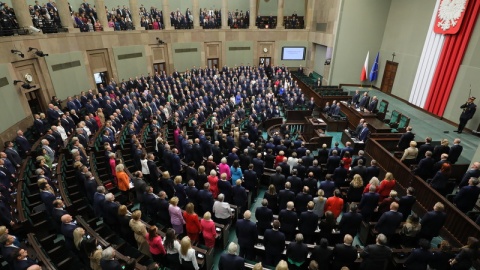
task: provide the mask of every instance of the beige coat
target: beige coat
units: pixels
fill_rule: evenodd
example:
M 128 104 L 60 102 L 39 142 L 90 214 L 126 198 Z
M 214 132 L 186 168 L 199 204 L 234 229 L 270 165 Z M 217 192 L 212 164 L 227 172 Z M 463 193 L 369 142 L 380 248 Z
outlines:
M 145 237 L 147 233 L 146 227 L 142 222 L 131 219 L 129 223 L 129 225 L 134 233 L 134 237 L 138 245 L 138 250 L 142 252 L 144 254 L 150 256 L 149 247 L 148 242 L 147 242 Z
M 415 147 L 410 147 L 406 149 L 405 148 L 404 153 L 401 159 L 402 161 L 406 159 L 416 159 L 416 158 L 418 154 L 418 149 Z

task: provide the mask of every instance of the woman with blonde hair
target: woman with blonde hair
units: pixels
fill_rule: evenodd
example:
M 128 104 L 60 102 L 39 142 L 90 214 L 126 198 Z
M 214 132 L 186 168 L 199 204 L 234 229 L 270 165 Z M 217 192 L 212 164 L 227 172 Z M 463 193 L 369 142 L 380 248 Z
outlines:
M 322 218 L 324 214 L 324 209 L 326 200 L 327 200 L 324 196 L 324 191 L 321 189 L 319 189 L 317 193 L 317 198 L 316 196 L 313 200 L 314 204 L 313 212 L 317 214 L 319 218 Z
M 413 247 L 417 246 L 418 236 L 421 230 L 421 224 L 419 218 L 416 214 L 412 214 L 410 215 L 409 215 L 400 232 L 401 239 L 401 243 L 406 246 L 409 247 Z
M 187 201 L 187 196 L 184 185 L 182 183 L 183 179 L 182 176 L 178 175 L 174 178 L 175 197 L 176 196 L 179 200 L 178 205 L 181 209 L 182 208 L 186 205 Z
M 196 258 L 196 255 L 195 251 L 192 247 L 190 238 L 188 236 L 184 236 L 186 237 L 183 237 L 180 243 L 181 244 L 180 253 L 181 269 L 184 270 L 198 270 L 199 268 Z
M 195 182 L 195 184 L 196 188 L 200 190 L 203 189 L 203 185 L 209 181 L 207 179 L 208 177 L 206 173 L 206 169 L 205 166 L 202 165 L 198 167 L 198 172 L 197 179 L 193 179 Z M 191 179 L 187 179 L 190 180 L 192 180 Z
M 177 234 L 182 234 L 183 232 L 183 226 L 185 223 L 185 221 L 182 214 L 182 211 L 178 205 L 179 200 L 178 197 L 174 197 L 170 199 L 170 204 L 168 209 L 170 216 L 172 226 Z
M 411 141 L 410 143 L 410 147 L 406 148 L 402 157 L 400 160 L 406 165 L 409 166 L 415 163 L 417 158 L 418 152 L 417 144 L 415 141 Z
M 73 236 L 75 248 L 78 250 L 82 250 L 83 249 L 82 244 L 83 238 L 85 235 L 85 231 L 83 228 L 79 227 L 77 227 L 73 232 Z
M 388 197 L 391 191 L 392 191 L 396 184 L 396 180 L 395 180 L 393 175 L 391 172 L 387 172 L 385 176 L 385 179 L 381 181 L 380 185 L 377 190 L 380 196 L 380 202 L 384 199 Z
M 183 216 L 186 223 L 186 228 L 187 234 L 193 242 L 197 242 L 199 238 L 199 233 L 200 233 L 202 229 L 198 216 L 194 211 L 194 204 L 189 202 L 186 206 L 184 213 L 183 211 Z
M 359 202 L 361 199 L 363 192 L 363 179 L 360 174 L 355 174 L 353 177 L 352 181 L 350 183 L 347 193 L 347 199 L 346 197 L 347 202 Z
M 102 127 L 105 123 L 105 116 L 103 112 L 102 108 L 98 108 L 96 114 L 98 116 L 100 123 L 99 127 Z M 98 125 L 98 120 L 97 123 Z
M 100 262 L 102 255 L 102 247 L 98 245 L 97 240 L 98 239 L 91 237 L 93 238 L 87 239 L 84 241 L 83 250 L 81 250 L 85 253 L 89 260 L 89 264 L 91 269 L 94 270 L 102 270 L 101 265 L 100 267 Z
M 146 240 L 146 235 L 147 233 L 146 226 L 141 220 L 141 216 L 142 214 L 140 210 L 135 210 L 132 214 L 132 218 L 129 223 L 130 227 L 134 233 L 134 236 L 137 243 L 138 249 L 139 251 L 148 256 L 150 256 L 149 247 L 149 246 Z
M 277 265 L 275 269 L 276 270 L 287 270 L 289 269 L 288 266 L 287 262 L 285 260 L 281 260 Z
M 219 180 L 217 176 L 217 172 L 215 170 L 211 170 L 210 174 L 207 178 L 208 183 L 210 184 L 210 190 L 212 193 L 213 198 L 216 198 L 218 195 L 219 194 L 218 183 Z M 228 165 L 227 166 L 228 168 Z
M 204 215 L 202 220 L 200 222 L 202 228 L 202 232 L 205 242 L 205 246 L 208 248 L 212 248 L 215 246 L 215 242 L 216 234 L 215 224 L 211 218 L 211 213 L 207 211 Z
M 374 186 L 376 187 L 376 191 L 374 191 L 378 193 L 380 182 L 377 177 L 372 177 L 372 178 L 369 182 L 365 187 L 363 191 L 363 193 L 368 193 L 369 191 L 370 186 Z

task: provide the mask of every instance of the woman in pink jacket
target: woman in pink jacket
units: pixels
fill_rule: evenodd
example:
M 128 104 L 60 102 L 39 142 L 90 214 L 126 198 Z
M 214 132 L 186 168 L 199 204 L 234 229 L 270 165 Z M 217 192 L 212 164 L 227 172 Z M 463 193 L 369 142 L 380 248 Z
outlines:
M 178 197 L 174 197 L 170 199 L 169 212 L 172 226 L 177 234 L 182 234 L 183 232 L 183 226 L 185 223 L 185 221 L 183 217 L 181 209 L 177 206 L 179 201 Z
M 227 159 L 222 157 L 221 162 L 218 166 L 219 168 L 219 175 L 223 175 L 221 174 L 226 173 L 227 175 L 227 179 L 228 181 L 231 177 L 231 174 L 229 165 L 227 163 Z
M 205 241 L 205 246 L 208 248 L 213 248 L 215 245 L 216 231 L 215 224 L 211 218 L 211 213 L 207 211 L 204 215 L 202 220 L 200 222 L 201 224 L 203 237 Z

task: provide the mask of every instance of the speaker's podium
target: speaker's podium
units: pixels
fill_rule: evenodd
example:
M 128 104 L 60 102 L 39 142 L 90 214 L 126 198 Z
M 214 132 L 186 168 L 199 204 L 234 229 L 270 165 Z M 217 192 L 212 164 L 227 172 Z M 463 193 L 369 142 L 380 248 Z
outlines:
M 327 125 L 322 119 L 310 116 L 305 116 L 305 128 L 303 134 L 305 141 L 309 141 L 311 139 L 315 137 L 319 137 L 326 129 Z

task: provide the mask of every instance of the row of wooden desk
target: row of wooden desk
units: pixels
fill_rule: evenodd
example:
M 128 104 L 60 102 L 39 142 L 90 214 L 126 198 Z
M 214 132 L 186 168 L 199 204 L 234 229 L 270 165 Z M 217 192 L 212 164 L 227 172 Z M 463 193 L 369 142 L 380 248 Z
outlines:
M 348 128 L 355 129 L 358 125 L 361 119 L 365 119 L 368 125 L 368 127 L 371 133 L 391 133 L 391 127 L 383 122 L 377 118 L 376 114 L 370 112 L 364 111 L 363 112 L 353 106 L 349 106 L 346 102 L 340 102 L 341 112 L 345 114 L 348 120 Z

